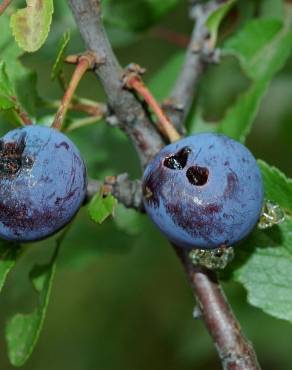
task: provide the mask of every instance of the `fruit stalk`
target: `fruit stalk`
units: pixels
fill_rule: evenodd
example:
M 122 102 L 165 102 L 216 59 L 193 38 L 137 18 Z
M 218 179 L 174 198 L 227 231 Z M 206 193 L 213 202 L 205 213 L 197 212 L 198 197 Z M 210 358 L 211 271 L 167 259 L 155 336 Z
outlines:
M 77 61 L 77 65 L 75 70 L 73 74 L 68 87 L 64 95 L 59 108 L 56 114 L 55 119 L 52 125 L 52 127 L 58 130 L 61 130 L 68 110 L 72 99 L 75 92 L 81 80 L 84 75 L 88 70 L 93 68 L 96 59 L 94 55 L 90 53 L 85 54 L 80 56 Z

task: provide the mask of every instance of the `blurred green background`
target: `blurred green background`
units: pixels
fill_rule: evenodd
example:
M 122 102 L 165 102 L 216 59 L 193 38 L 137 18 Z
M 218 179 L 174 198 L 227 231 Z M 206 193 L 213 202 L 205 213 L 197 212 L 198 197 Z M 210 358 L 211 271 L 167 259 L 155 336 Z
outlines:
M 192 314 L 195 302 L 181 267 L 173 251 L 165 240 L 155 229 L 145 216 L 138 215 L 119 206 L 115 217 L 98 226 L 89 219 L 86 209 L 80 211 L 62 247 L 46 320 L 39 342 L 31 358 L 22 369 L 29 370 L 176 370 L 214 370 L 221 369 L 215 349 L 202 323 L 193 319 Z M 292 147 L 292 58 L 274 80 L 261 106 L 247 144 L 256 156 L 278 167 L 292 177 L 291 157 Z M 181 2 L 149 30 L 136 36 L 110 28 L 109 31 L 122 66 L 135 61 L 148 69 L 145 79 L 148 83 L 182 48 L 178 45 L 165 39 L 166 30 L 186 36 L 190 34 L 193 25 L 188 19 L 186 0 Z M 292 357 L 291 348 L 292 326 L 284 321 L 277 320 L 248 305 L 245 292 L 239 284 L 225 282 L 224 289 L 247 336 L 253 342 L 263 369 L 270 370 L 292 370 Z M 139 164 L 133 149 L 123 133 L 102 123 L 77 130 L 71 135 L 86 159 L 90 176 L 101 179 L 106 175 L 128 171 L 133 179 L 140 175 Z M 11 274 L 0 298 L 0 369 L 10 370 L 4 339 L 5 322 L 14 312 L 31 312 L 37 299 L 27 277 L 34 263 L 46 262 L 51 254 L 53 241 L 49 240 L 26 247 L 27 251 Z M 222 59 L 221 65 L 209 67 L 199 86 L 198 101 L 203 108 L 205 119 L 218 120 L 236 97 L 249 84 L 235 59 Z M 41 96 L 53 99 L 61 98 L 62 92 L 57 83 L 50 80 L 50 73 L 60 36 L 66 29 L 74 27 L 70 12 L 64 1 L 55 3 L 56 11 L 51 33 L 45 46 L 35 54 L 23 56 L 23 63 L 37 71 L 38 89 Z M 255 15 L 267 17 L 277 16 L 280 1 L 271 0 L 255 1 L 239 1 L 240 14 L 237 21 L 237 27 L 247 19 Z M 78 91 L 78 95 L 96 100 L 103 100 L 104 96 L 98 81 L 89 75 L 82 82 Z M 77 31 L 73 31 L 68 52 L 80 52 L 84 48 Z M 47 121 L 51 120 L 52 111 L 41 111 Z M 1 131 L 8 130 L 5 121 L 1 117 Z M 68 66 L 65 73 L 69 76 L 73 69 Z M 167 76 L 167 85 L 173 76 Z M 225 29 L 228 33 L 228 20 Z

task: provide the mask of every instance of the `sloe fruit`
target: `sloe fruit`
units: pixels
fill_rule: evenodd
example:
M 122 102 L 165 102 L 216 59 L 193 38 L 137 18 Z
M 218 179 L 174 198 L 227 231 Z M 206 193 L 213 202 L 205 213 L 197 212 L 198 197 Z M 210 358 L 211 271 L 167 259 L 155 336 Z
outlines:
M 0 141 L 0 237 L 6 240 L 24 242 L 42 239 L 56 232 L 69 222 L 76 213 L 84 200 L 86 192 L 86 168 L 78 150 L 71 140 L 63 134 L 54 129 L 37 125 L 31 125 L 8 132 Z
M 184 138 L 163 148 L 149 164 L 145 171 L 143 179 L 143 197 L 146 210 L 152 220 L 170 241 L 181 247 L 209 249 L 233 245 L 246 237 L 255 226 L 260 216 L 263 203 L 263 184 L 260 171 L 255 159 L 248 149 L 238 142 L 224 135 L 209 133 L 203 133 Z

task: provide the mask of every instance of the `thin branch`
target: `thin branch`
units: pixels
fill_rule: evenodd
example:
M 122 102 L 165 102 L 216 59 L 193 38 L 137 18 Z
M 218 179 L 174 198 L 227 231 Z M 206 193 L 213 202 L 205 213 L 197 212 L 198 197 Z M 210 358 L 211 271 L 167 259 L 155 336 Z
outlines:
M 103 26 L 101 16 L 101 5 L 99 0 L 68 0 L 72 11 L 79 29 L 88 49 L 92 50 L 105 61 L 94 71 L 100 79 L 108 98 L 109 105 L 118 119 L 121 127 L 130 137 L 137 151 L 143 166 L 160 150 L 164 143 L 149 119 L 140 103 L 131 92 L 123 89 L 122 79 L 123 71 L 111 47 Z
M 201 315 L 212 338 L 221 360 L 224 370 L 260 370 L 256 355 L 251 343 L 247 340 L 241 330 L 239 323 L 236 319 L 214 272 L 202 267 L 193 265 L 188 257 L 188 253 L 179 247 L 176 247 L 177 254 L 181 260 L 190 282 L 191 286 L 199 305 Z
M 164 106 L 169 118 L 180 132 L 184 132 L 184 123 L 191 107 L 196 90 L 198 81 L 203 72 L 207 60 L 212 61 L 214 50 L 210 47 L 208 31 L 205 26 L 205 22 L 209 15 L 218 5 L 215 1 L 210 3 L 195 5 L 191 6 L 191 14 L 195 21 L 195 25 L 191 37 L 187 50 L 184 63 L 177 79 L 174 87 L 169 98 L 165 101 Z
M 52 127 L 58 130 L 62 130 L 61 129 L 72 99 L 74 94 L 82 78 L 88 69 L 92 69 L 96 62 L 96 56 L 91 53 L 87 53 L 82 55 L 78 58 L 78 62 L 75 70 L 73 74 L 68 87 L 65 93 L 60 106 L 56 114 Z
M 87 190 L 87 201 L 89 201 L 96 193 L 100 191 L 102 186 L 108 192 L 112 194 L 117 198 L 119 202 L 123 204 L 128 208 L 132 208 L 138 211 L 143 212 L 144 208 L 142 200 L 142 188 L 140 180 L 129 180 L 128 174 L 124 173 L 116 176 L 110 176 L 105 178 L 104 182 L 97 180 L 89 179 Z
M 1 4 L 0 5 L 0 16 L 4 13 L 8 6 L 11 4 L 12 0 L 3 0 Z

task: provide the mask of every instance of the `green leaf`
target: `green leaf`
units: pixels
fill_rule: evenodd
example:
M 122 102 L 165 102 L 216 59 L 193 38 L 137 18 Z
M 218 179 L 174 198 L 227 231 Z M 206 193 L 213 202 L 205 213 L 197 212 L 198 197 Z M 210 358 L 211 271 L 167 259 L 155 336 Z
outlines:
M 178 3 L 178 0 L 105 0 L 103 2 L 103 15 L 106 22 L 117 27 L 137 31 L 141 31 L 152 25 L 154 23 L 164 14 Z
M 254 20 L 247 23 L 245 27 L 225 44 L 222 52 L 226 55 L 233 55 L 238 58 L 245 73 L 252 81 L 248 90 L 241 94 L 234 105 L 227 112 L 225 116 L 218 124 L 218 131 L 242 142 L 244 142 L 259 109 L 260 104 L 269 86 L 271 80 L 274 76 L 284 65 L 291 53 L 292 47 L 292 32 L 291 28 L 292 16 L 291 4 L 285 14 L 286 17 L 283 24 L 278 20 L 264 19 Z
M 259 80 L 251 85 L 246 92 L 242 93 L 239 97 L 234 105 L 228 109 L 224 117 L 218 124 L 217 128 L 217 132 L 222 133 L 239 141 L 244 142 L 250 130 L 252 124 L 256 116 L 259 109 L 260 104 L 268 88 L 270 80 Z
M 20 246 L 14 243 L 9 242 L 2 240 L 0 242 L 0 293 L 2 289 L 6 280 L 7 276 L 16 263 L 16 260 L 20 250 Z
M 11 26 L 13 34 L 19 46 L 27 52 L 33 52 L 39 49 L 44 44 L 49 32 L 52 19 L 53 10 L 53 0 L 26 0 L 27 7 L 16 11 L 11 17 Z
M 30 276 L 33 285 L 39 295 L 38 304 L 37 308 L 31 314 L 17 314 L 8 321 L 6 328 L 6 338 L 8 349 L 8 353 L 10 361 L 14 366 L 22 366 L 30 356 L 37 342 L 43 325 L 46 314 L 50 296 L 52 284 L 55 272 L 57 258 L 60 246 L 66 231 L 56 240 L 56 247 L 51 260 L 47 265 L 35 265 L 31 271 Z
M 248 293 L 248 301 L 253 305 L 260 308 L 267 313 L 275 317 L 287 320 L 292 322 L 292 219 L 289 217 L 283 224 L 264 231 L 255 231 L 249 239 L 241 246 L 237 246 L 237 257 L 234 262 L 239 266 L 234 273 L 235 280 L 241 283 L 246 289 Z
M 185 57 L 184 53 L 179 52 L 172 57 L 159 71 L 151 80 L 149 86 L 150 90 L 154 93 L 156 99 L 160 100 L 168 96 L 171 92 L 173 85 L 178 74 L 179 73 Z
M 292 180 L 287 178 L 280 170 L 275 167 L 270 166 L 262 160 L 258 161 L 260 167 L 264 183 L 265 193 L 266 198 L 275 202 L 280 205 L 283 209 L 287 211 L 291 214 L 292 212 Z
M 205 24 L 210 33 L 210 38 L 212 46 L 213 45 L 215 45 L 217 40 L 218 30 L 221 23 L 226 14 L 227 14 L 233 5 L 235 4 L 236 0 L 229 0 L 220 5 L 211 13 L 207 19 Z
M 13 108 L 15 106 L 15 102 L 11 98 L 15 95 L 12 84 L 7 75 L 5 64 L 3 61 L 0 61 L 0 110 L 4 110 Z
M 57 53 L 56 59 L 51 72 L 51 79 L 54 80 L 59 74 L 62 70 L 64 60 L 66 51 L 70 40 L 70 32 L 68 31 L 66 31 L 63 35 L 62 39 L 60 41 Z
M 37 103 L 36 80 L 36 73 L 31 71 L 23 66 L 19 59 L 23 52 L 18 46 L 13 37 L 10 30 L 9 25 L 10 18 L 6 11 L 1 17 L 1 26 L 0 49 L 1 60 L 3 60 L 6 64 L 6 71 L 16 96 L 17 100 L 28 113 L 31 116 L 35 116 L 35 111 Z
M 117 201 L 111 194 L 107 194 L 104 198 L 102 190 L 96 194 L 92 199 L 89 204 L 88 209 L 90 216 L 94 221 L 100 224 L 107 218 L 111 215 L 113 214 Z
M 290 53 L 292 44 L 291 37 L 292 33 L 291 26 L 290 12 L 288 12 L 284 25 L 280 20 L 264 19 L 249 21 L 241 31 L 226 43 L 223 50 L 224 54 L 234 55 L 238 58 L 245 73 L 253 80 L 266 79 L 270 79 L 278 70 L 282 68 Z

